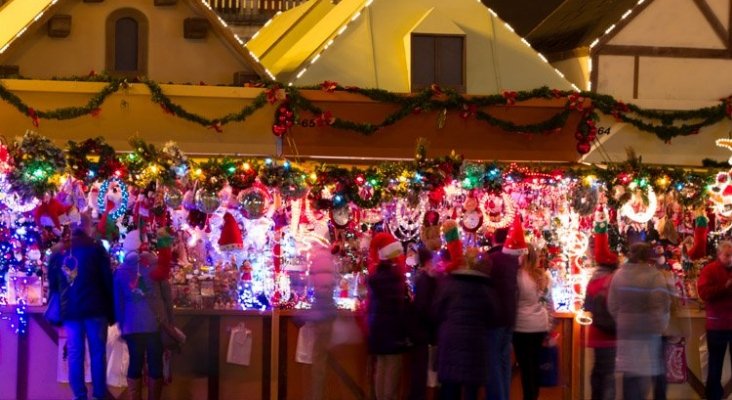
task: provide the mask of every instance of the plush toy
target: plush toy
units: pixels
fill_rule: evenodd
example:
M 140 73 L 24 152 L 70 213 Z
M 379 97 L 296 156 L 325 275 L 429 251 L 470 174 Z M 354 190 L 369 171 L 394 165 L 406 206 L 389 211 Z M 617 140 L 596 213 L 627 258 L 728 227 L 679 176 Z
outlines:
M 64 214 L 66 210 L 61 203 L 49 194 L 46 194 L 42 202 L 37 207 L 34 212 L 35 221 L 38 227 L 42 227 L 47 226 L 59 231 L 61 227 L 60 216 Z
M 703 213 L 699 213 L 695 220 L 693 239 L 693 243 L 688 250 L 688 256 L 692 261 L 697 260 L 706 256 L 707 247 L 708 219 Z
M 172 250 L 174 239 L 171 231 L 167 228 L 164 227 L 157 230 L 157 241 L 156 245 L 157 249 L 157 266 L 151 271 L 150 276 L 154 281 L 165 281 L 169 278 L 172 265 Z
M 420 229 L 420 239 L 427 248 L 433 251 L 439 250 L 441 246 L 440 229 L 439 221 L 440 217 L 439 213 L 433 210 L 425 211 L 422 227 Z

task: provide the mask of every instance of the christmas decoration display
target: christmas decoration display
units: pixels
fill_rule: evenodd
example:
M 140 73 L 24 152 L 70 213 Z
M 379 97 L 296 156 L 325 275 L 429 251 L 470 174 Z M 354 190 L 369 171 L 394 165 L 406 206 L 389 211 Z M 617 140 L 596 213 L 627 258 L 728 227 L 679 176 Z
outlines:
M 698 171 L 646 166 L 634 154 L 624 163 L 602 166 L 528 166 L 463 160 L 458 154 L 428 159 L 425 141 L 418 144 L 414 160 L 348 168 L 332 165 L 301 164 L 292 160 L 223 158 L 190 161 L 173 142 L 158 148 L 137 137 L 132 139 L 133 152 L 120 155 L 98 138 L 68 145 L 66 156 L 38 134 L 30 133 L 0 153 L 0 281 L 4 282 L 0 301 L 29 305 L 42 304 L 43 265 L 69 223 L 85 213 L 96 219 L 97 235 L 108 243 L 115 264 L 121 261 L 123 244 L 135 235 L 141 245 L 159 254 L 153 278 L 172 281 L 175 302 L 178 307 L 267 309 L 308 307 L 313 295 L 307 277 L 314 249 L 330 248 L 339 275 L 334 297 L 339 306 L 351 309 L 359 308 L 365 295 L 365 277 L 378 260 L 394 258 L 407 274 L 414 266 L 414 250 L 421 245 L 450 255 L 442 266 L 448 270 L 461 268 L 468 248 L 485 247 L 497 228 L 510 228 L 504 251 L 522 255 L 529 243 L 544 255 L 543 259 L 556 284 L 552 289 L 556 309 L 578 313 L 593 264 L 621 259 L 625 245 L 641 236 L 677 250 L 683 284 L 690 287 L 707 254 L 707 244 L 728 237 L 732 216 L 727 203 L 729 172 L 716 170 Z M 25 154 L 47 154 L 33 158 L 52 166 L 42 170 L 42 184 L 23 183 L 32 159 Z M 303 107 L 289 91 L 284 91 L 292 108 Z M 594 257 L 587 256 L 590 239 L 594 244 Z M 509 105 L 514 94 L 500 100 Z M 584 103 L 574 98 L 574 108 Z

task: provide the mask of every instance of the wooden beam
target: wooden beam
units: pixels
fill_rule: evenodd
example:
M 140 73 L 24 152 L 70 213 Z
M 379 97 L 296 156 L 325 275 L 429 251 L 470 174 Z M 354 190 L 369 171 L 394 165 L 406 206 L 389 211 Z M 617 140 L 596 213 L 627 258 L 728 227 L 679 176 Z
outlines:
M 639 60 L 640 58 L 637 54 L 634 58 L 634 64 L 633 85 L 633 99 L 638 99 L 639 74 Z
M 608 45 L 606 44 L 613 38 L 626 26 L 645 10 L 654 0 L 646 0 L 643 4 L 637 5 L 632 9 L 632 14 L 629 16 L 616 22 L 615 27 L 611 33 L 601 36 L 598 44 L 591 49 L 593 54 L 605 49 Z
M 583 46 L 571 50 L 559 52 L 544 54 L 548 61 L 551 63 L 568 59 L 589 56 L 590 54 L 590 50 L 588 46 Z
M 677 47 L 661 47 L 649 46 L 627 45 L 606 45 L 599 54 L 604 55 L 646 56 L 651 57 L 693 58 L 722 59 L 730 59 L 730 52 L 726 49 L 711 49 L 699 48 Z
M 723 25 L 709 5 L 705 0 L 694 0 L 694 2 L 700 10 L 709 23 L 709 24 L 715 32 L 727 49 L 729 50 L 730 46 L 729 37 L 729 32 L 725 29 Z
M 590 75 L 591 91 L 596 93 L 597 91 L 599 72 L 599 57 L 597 53 L 593 53 L 591 57 L 592 63 L 592 69 Z
M 45 320 L 43 314 L 35 313 L 30 315 L 31 319 L 37 323 L 43 330 L 46 334 L 53 342 L 57 347 L 59 342 L 59 337 L 58 330 Z
M 271 386 L 271 372 L 272 362 L 271 345 L 272 323 L 272 318 L 266 315 L 262 317 L 263 334 L 262 355 L 262 369 L 263 375 L 262 380 L 261 399 L 266 400 L 270 399 Z

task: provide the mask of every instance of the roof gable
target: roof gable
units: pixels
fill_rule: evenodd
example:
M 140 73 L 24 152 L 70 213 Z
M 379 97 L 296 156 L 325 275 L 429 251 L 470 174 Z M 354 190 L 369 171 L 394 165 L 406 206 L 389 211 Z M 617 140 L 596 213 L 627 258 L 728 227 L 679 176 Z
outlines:
M 145 0 L 131 0 L 122 5 L 115 2 L 92 3 L 64 0 L 12 0 L 0 10 L 0 50 L 0 64 L 21 64 L 21 74 L 36 77 L 49 77 L 55 75 L 79 75 L 91 70 L 104 71 L 105 25 L 107 16 L 115 10 L 122 8 L 134 8 L 140 10 L 148 19 L 150 28 L 148 38 L 150 42 L 157 41 L 156 47 L 149 47 L 148 77 L 162 81 L 198 81 L 192 72 L 198 68 L 206 72 L 200 80 L 208 80 L 204 77 L 218 76 L 222 79 L 211 78 L 214 83 L 230 83 L 235 71 L 248 70 L 263 74 L 258 65 L 244 48 L 243 43 L 210 8 L 200 1 L 184 0 L 173 6 L 158 7 Z M 45 32 L 46 23 L 54 14 L 67 14 L 72 16 L 71 35 L 62 39 L 49 38 Z M 209 21 L 209 36 L 205 39 L 183 39 L 183 20 L 189 17 L 203 17 Z M 70 61 L 55 62 L 57 69 L 52 72 L 43 60 L 68 58 L 64 54 L 76 54 L 80 60 L 74 64 Z M 174 65 L 182 71 L 178 73 L 163 64 Z M 218 63 L 211 63 L 210 59 L 217 59 Z M 162 72 L 165 67 L 170 74 Z

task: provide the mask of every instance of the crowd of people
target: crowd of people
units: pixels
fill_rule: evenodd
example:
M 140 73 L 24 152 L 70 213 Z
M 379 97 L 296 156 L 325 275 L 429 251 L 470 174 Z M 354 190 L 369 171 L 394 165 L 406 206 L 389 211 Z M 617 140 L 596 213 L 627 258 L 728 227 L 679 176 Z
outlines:
M 407 287 L 403 245 L 387 232 L 376 233 L 370 244 L 372 263 L 369 269 L 366 317 L 368 350 L 375 360 L 373 383 L 376 400 L 400 399 L 402 376 L 409 377 L 408 399 L 416 400 L 428 398 L 428 370 L 436 370 L 440 399 L 478 399 L 482 391 L 486 399 L 508 400 L 511 396 L 512 351 L 520 373 L 523 400 L 537 400 L 540 396 L 539 352 L 547 345 L 554 327 L 551 293 L 552 281 L 541 252 L 526 242 L 519 223 L 508 229 L 499 229 L 493 233 L 493 247 L 486 251 L 470 248 L 463 250 L 458 234 L 443 226 L 448 253 L 433 252 L 421 245 L 415 253 L 417 269 L 412 292 Z M 161 399 L 164 343 L 160 325 L 173 319 L 169 283 L 154 272 L 159 266 L 154 252 L 147 250 L 134 230 L 124 240 L 125 259 L 113 274 L 106 249 L 90 236 L 93 227 L 88 217 L 83 217 L 68 239 L 56 246 L 49 262 L 49 283 L 51 296 L 59 296 L 61 315 L 68 339 L 69 382 L 75 399 L 88 399 L 84 376 L 85 341 L 90 353 L 93 399 L 107 398 L 105 346 L 108 326 L 117 323 L 129 350 L 128 389 L 131 399 L 142 399 L 143 369 L 147 372 L 148 399 Z M 669 337 L 689 335 L 689 325 L 675 315 L 680 299 L 670 272 L 659 266 L 657 253 L 647 242 L 632 243 L 624 261 L 607 246 L 607 230 L 596 226 L 593 250 L 596 269 L 586 288 L 585 308 L 592 316 L 587 345 L 595 351 L 591 375 L 591 399 L 604 400 L 617 399 L 615 376 L 621 374 L 623 400 L 645 399 L 651 392 L 656 400 L 666 399 L 665 352 Z M 715 400 L 723 397 L 721 379 L 724 356 L 732 340 L 732 242 L 719 242 L 716 260 L 702 268 L 698 284 L 699 296 L 706 304 L 709 361 L 705 398 Z M 333 260 L 327 250 L 313 252 L 310 276 L 315 298 L 307 319 L 315 324 L 316 339 L 313 354 L 311 399 L 324 399 L 327 358 L 337 312 L 332 293 L 337 282 Z M 411 362 L 402 364 L 407 353 Z

